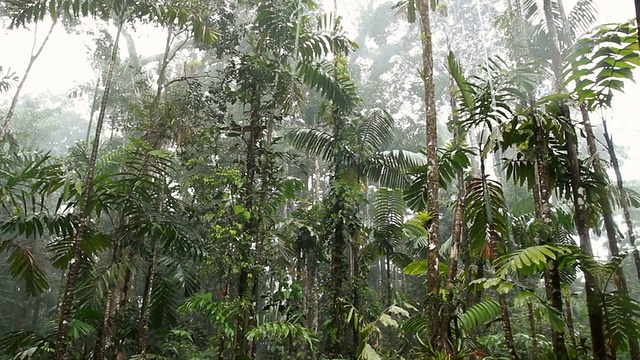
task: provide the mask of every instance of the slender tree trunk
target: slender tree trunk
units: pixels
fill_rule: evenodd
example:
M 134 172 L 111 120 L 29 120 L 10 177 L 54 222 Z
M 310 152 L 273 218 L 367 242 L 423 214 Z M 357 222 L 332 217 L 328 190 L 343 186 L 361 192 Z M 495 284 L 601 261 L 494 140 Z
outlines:
M 565 307 L 564 311 L 567 327 L 573 348 L 577 348 L 577 342 L 575 334 L 575 329 L 573 319 L 573 309 L 571 305 L 571 295 L 569 292 L 565 298 Z
M 113 291 L 110 287 L 105 294 L 105 300 L 104 313 L 103 318 L 99 326 L 98 331 L 96 337 L 96 341 L 93 354 L 93 360 L 101 360 L 105 359 L 105 354 L 106 340 L 108 336 L 110 319 L 111 309 L 113 302 Z
M 635 7 L 636 19 L 638 36 L 639 44 L 640 42 L 640 0 L 635 0 Z
M 539 352 L 537 340 L 537 334 L 535 314 L 534 312 L 533 305 L 530 301 L 527 305 L 529 324 L 531 336 L 531 342 L 533 354 L 533 358 L 535 359 L 539 358 Z
M 37 329 L 39 328 L 40 320 L 40 315 L 42 303 L 42 295 L 38 295 L 40 296 L 35 297 L 34 308 L 33 308 L 31 324 L 30 325 L 32 329 Z
M 105 303 L 103 307 L 104 310 L 102 319 L 98 327 L 96 337 L 93 355 L 93 360 L 101 360 L 105 358 L 104 353 L 107 335 L 109 328 L 111 309 L 114 302 L 114 296 L 112 286 L 108 286 L 105 292 Z M 111 262 L 110 264 L 112 268 L 117 261 L 118 253 L 118 245 L 116 240 L 113 244 Z
M 93 124 L 94 117 L 97 106 L 97 102 L 99 94 L 99 90 L 100 82 L 101 82 L 100 77 L 96 80 L 96 84 L 95 86 L 93 99 L 91 105 L 90 116 L 86 134 L 86 149 L 90 149 L 90 137 Z
M 143 293 L 140 314 L 138 321 L 139 340 L 138 344 L 141 360 L 145 360 L 147 356 L 148 341 L 149 335 L 149 310 L 151 298 L 151 292 L 152 294 L 154 284 L 156 267 L 156 245 L 154 240 L 153 242 L 151 252 L 151 256 L 149 260 L 148 270 Z
M 498 299 L 501 315 L 501 320 L 508 354 L 511 360 L 518 360 L 518 356 L 515 347 L 508 306 L 505 294 L 498 293 Z M 499 235 L 495 229 L 491 214 L 491 209 L 487 208 L 486 218 L 489 236 L 490 257 L 494 267 L 499 257 L 499 246 L 500 240 Z M 481 173 L 481 177 L 484 200 L 485 204 L 488 204 L 489 198 L 489 190 L 485 173 L 485 167 L 484 158 L 480 158 Z
M 439 203 L 438 199 L 439 187 L 438 159 L 437 148 L 438 144 L 437 127 L 437 118 L 435 98 L 435 89 L 433 76 L 433 55 L 432 36 L 430 22 L 430 0 L 418 0 L 417 4 L 420 17 L 422 50 L 422 69 L 421 74 L 423 82 L 425 114 L 426 135 L 427 179 L 427 210 L 431 217 L 426 227 L 429 235 L 429 241 L 427 257 L 428 268 L 426 278 L 426 290 L 428 297 L 425 311 L 429 325 L 431 340 L 438 349 L 446 349 L 448 341 L 448 326 L 444 326 L 443 322 L 439 315 L 442 304 L 438 297 L 440 286 L 438 256 L 440 246 L 439 231 Z
M 253 236 L 257 235 L 259 231 L 258 212 L 255 195 L 255 179 L 258 168 L 257 158 L 258 146 L 258 142 L 261 136 L 261 130 L 257 130 L 260 125 L 260 108 L 261 104 L 260 93 L 258 84 L 253 84 L 251 90 L 251 100 L 250 123 L 251 128 L 247 142 L 244 193 L 244 197 L 243 201 L 245 209 L 251 213 L 251 217 L 244 225 L 245 234 L 250 236 L 240 240 L 244 242 L 239 244 L 241 261 L 251 264 L 251 246 L 245 241 L 253 241 Z M 247 346 L 246 333 L 249 323 L 250 313 L 255 310 L 241 311 L 241 316 L 238 317 L 237 327 L 235 335 L 235 357 L 240 358 L 247 354 Z M 253 289 L 249 294 L 249 276 L 252 270 L 248 265 L 242 265 L 240 271 L 238 282 L 238 298 L 244 299 L 253 295 Z M 259 279 L 252 278 L 251 281 L 259 281 Z
M 391 270 L 391 266 L 390 255 L 387 253 L 385 256 L 385 260 L 386 282 L 387 302 L 387 306 L 391 306 L 392 304 L 392 291 Z
M 21 330 L 25 330 L 27 325 L 28 319 L 27 321 L 28 315 L 29 305 L 30 299 L 29 295 L 25 290 L 23 299 L 20 305 L 17 313 L 18 315 L 18 329 Z
M 82 191 L 82 210 L 79 217 L 79 225 L 74 237 L 72 248 L 72 255 L 67 273 L 67 281 L 64 288 L 64 292 L 62 304 L 60 310 L 60 316 L 55 344 L 55 354 L 54 358 L 57 360 L 64 360 L 66 355 L 66 346 L 67 332 L 73 304 L 75 297 L 75 289 L 80 273 L 80 268 L 83 255 L 83 250 L 81 246 L 89 219 L 89 202 L 92 190 L 92 183 L 95 172 L 96 165 L 100 142 L 100 137 L 104 122 L 110 89 L 116 64 L 118 49 L 118 44 L 123 25 L 119 23 L 111 55 L 107 77 L 105 81 L 105 89 L 102 97 L 99 115 L 97 120 L 95 136 L 86 177 L 83 182 Z
M 610 252 L 612 256 L 619 256 L 619 251 L 616 226 L 613 217 L 613 210 L 610 202 L 608 196 L 601 196 L 598 200 L 601 209 Z M 595 138 L 588 111 L 584 102 L 580 107 L 584 127 L 587 139 L 587 143 L 590 156 L 593 160 L 593 165 L 595 173 L 600 176 L 606 178 L 607 175 L 601 164 Z M 624 272 L 622 267 L 617 267 L 614 285 L 625 294 L 629 294 L 629 290 Z M 630 355 L 632 360 L 640 360 L 640 352 L 637 339 L 628 338 Z M 613 354 L 615 351 L 615 346 L 613 346 L 611 351 Z
M 611 135 L 609 133 L 606 119 L 603 118 L 603 124 L 605 139 L 612 166 L 616 176 L 616 183 L 619 193 L 626 229 L 626 233 L 628 241 L 633 250 L 632 253 L 634 262 L 636 269 L 636 274 L 639 281 L 640 281 L 640 253 L 636 246 L 635 234 L 630 212 L 630 206 L 627 193 L 625 189 L 615 148 Z
M 22 90 L 30 74 L 32 67 L 41 54 L 46 44 L 47 44 L 54 29 L 57 24 L 57 19 L 52 19 L 53 22 L 48 31 L 43 41 L 36 51 L 37 43 L 37 39 L 34 38 L 30 59 L 26 69 L 13 97 L 8 110 L 1 127 L 0 128 L 0 140 L 4 138 L 7 133 L 19 99 Z M 37 31 L 35 31 L 35 32 L 37 36 Z
M 567 152 L 570 164 L 571 187 L 574 209 L 574 217 L 582 251 L 586 256 L 593 256 L 588 230 L 586 225 L 585 190 L 582 184 L 577 146 L 576 134 L 565 130 L 565 137 Z M 605 336 L 603 328 L 602 295 L 594 276 L 585 270 L 585 284 L 593 353 L 596 360 L 607 360 L 607 350 Z M 549 37 L 549 48 L 550 46 L 555 89 L 558 93 L 562 91 L 561 81 L 562 77 L 562 59 L 558 45 L 558 36 L 552 12 L 551 0 L 544 0 L 543 4 Z M 564 116 L 569 120 L 570 116 L 567 104 L 561 104 Z
M 547 146 L 543 133 L 543 128 L 539 117 L 535 113 L 532 99 L 531 111 L 533 112 L 535 147 L 536 156 L 534 166 L 534 174 L 535 180 L 533 188 L 534 192 L 535 207 L 536 219 L 549 229 L 553 229 L 550 206 L 549 202 L 550 190 L 547 172 L 546 152 Z M 560 313 L 562 313 L 562 286 L 556 259 L 549 258 L 547 261 L 547 267 L 544 272 L 546 296 L 548 303 Z M 564 333 L 551 328 L 553 349 L 557 359 L 570 359 L 566 347 Z M 548 237 L 542 241 L 546 244 L 554 244 L 553 237 Z
M 169 63 L 169 59 L 171 48 L 171 43 L 173 36 L 173 30 L 170 26 L 167 31 L 167 36 L 165 44 L 165 48 L 162 60 L 160 63 L 157 82 L 156 81 L 157 89 L 156 94 L 154 102 L 157 104 L 159 101 L 165 86 L 166 80 L 166 70 Z

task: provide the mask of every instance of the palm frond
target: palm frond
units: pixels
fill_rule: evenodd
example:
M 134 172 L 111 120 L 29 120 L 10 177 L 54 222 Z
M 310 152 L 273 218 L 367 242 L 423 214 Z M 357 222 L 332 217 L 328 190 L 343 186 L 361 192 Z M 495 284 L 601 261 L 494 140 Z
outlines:
M 626 293 L 622 291 L 615 291 L 604 294 L 605 323 L 605 327 L 608 333 L 614 340 L 617 346 L 622 348 L 626 344 L 628 344 L 629 339 L 636 339 L 640 338 L 640 325 L 636 319 L 640 318 L 640 302 L 636 299 L 631 297 Z
M 286 138 L 291 145 L 298 150 L 306 153 L 307 154 L 316 156 L 326 161 L 332 161 L 334 158 L 335 144 L 335 140 L 333 136 L 320 130 L 314 129 L 296 129 L 287 134 Z
M 365 177 L 380 184 L 380 185 L 391 188 L 400 189 L 406 188 L 411 184 L 408 176 L 409 170 L 426 164 L 426 159 L 423 154 L 400 150 L 392 150 L 377 153 L 365 160 L 362 171 Z
M 3 69 L 1 65 L 0 67 L 0 94 L 4 93 L 8 91 L 9 91 L 13 84 L 17 82 L 18 81 L 18 77 L 15 72 L 10 69 L 4 70 Z
M 497 318 L 500 314 L 500 306 L 495 300 L 485 300 L 469 308 L 463 313 L 458 315 L 459 323 L 464 330 L 468 331 L 477 326 L 484 324 Z
M 393 139 L 393 132 L 394 120 L 389 113 L 381 109 L 372 109 L 366 113 L 358 123 L 356 130 L 356 140 L 359 148 L 357 152 L 360 158 L 366 158 L 384 149 Z
M 305 342 L 311 350 L 315 349 L 318 341 L 310 329 L 307 328 L 298 323 L 281 321 L 275 321 L 273 322 L 266 322 L 248 331 L 247 335 L 247 339 L 252 340 L 262 340 L 281 341 L 290 338 Z
M 581 33 L 585 32 L 591 28 L 597 19 L 598 12 L 594 0 L 578 0 L 577 2 L 569 14 L 567 19 L 571 32 L 574 36 Z
M 325 61 L 320 63 L 313 64 L 305 62 L 299 62 L 297 71 L 303 82 L 320 93 L 335 106 L 345 113 L 349 113 L 355 106 L 359 100 L 355 90 L 356 86 L 344 72 L 336 69 L 334 65 Z
M 0 242 L 0 252 L 10 252 L 7 261 L 9 264 L 9 271 L 12 277 L 20 281 L 24 281 L 27 294 L 34 296 L 43 292 L 49 288 L 49 286 L 45 270 L 43 266 L 42 261 L 37 258 L 33 248 L 31 248 L 25 243 L 15 240 L 7 240 Z
M 518 272 L 525 275 L 531 275 L 536 272 L 540 271 L 546 267 L 548 259 L 557 259 L 557 253 L 561 251 L 561 249 L 550 245 L 538 245 L 512 251 L 501 256 L 498 260 L 496 265 L 498 266 L 497 276 L 504 278 L 509 274 L 513 274 Z

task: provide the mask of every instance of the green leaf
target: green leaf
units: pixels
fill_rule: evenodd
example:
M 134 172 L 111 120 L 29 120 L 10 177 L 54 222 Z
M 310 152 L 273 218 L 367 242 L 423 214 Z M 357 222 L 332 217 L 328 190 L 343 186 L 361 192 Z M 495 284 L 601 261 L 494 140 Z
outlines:
M 403 273 L 407 275 L 422 275 L 426 274 L 428 267 L 428 265 L 427 260 L 416 260 L 407 266 L 403 269 Z
M 500 308 L 498 303 L 493 300 L 485 300 L 471 307 L 458 316 L 460 325 L 464 330 L 469 331 L 477 326 L 492 320 L 500 315 Z

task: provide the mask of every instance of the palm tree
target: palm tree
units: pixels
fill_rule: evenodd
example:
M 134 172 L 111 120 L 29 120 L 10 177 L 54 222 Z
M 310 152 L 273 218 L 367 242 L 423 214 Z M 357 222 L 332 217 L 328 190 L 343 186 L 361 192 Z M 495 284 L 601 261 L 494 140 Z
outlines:
M 367 180 L 376 182 L 383 186 L 398 188 L 406 187 L 410 182 L 404 173 L 411 167 L 424 164 L 424 157 L 418 154 L 402 151 L 390 151 L 385 149 L 392 140 L 393 118 L 387 113 L 379 108 L 366 112 L 351 122 L 345 121 L 341 112 L 334 111 L 330 120 L 334 123 L 332 134 L 318 129 L 297 129 L 287 135 L 290 144 L 298 150 L 317 156 L 333 165 L 334 171 L 330 187 L 330 207 L 325 221 L 328 231 L 325 235 L 329 240 L 331 248 L 331 271 L 329 280 L 330 308 L 330 325 L 336 332 L 335 338 L 327 340 L 328 352 L 336 356 L 349 354 L 349 343 L 345 329 L 344 302 L 347 296 L 348 273 L 355 273 L 357 277 L 360 246 L 355 238 L 359 232 L 354 206 L 360 187 L 366 184 Z M 349 248 L 353 253 L 356 262 L 350 265 L 345 257 Z

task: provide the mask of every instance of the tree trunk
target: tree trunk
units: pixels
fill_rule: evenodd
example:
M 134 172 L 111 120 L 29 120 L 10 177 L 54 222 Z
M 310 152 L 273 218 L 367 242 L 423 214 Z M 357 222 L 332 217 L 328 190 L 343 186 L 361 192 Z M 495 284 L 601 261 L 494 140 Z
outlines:
M 511 360 L 518 360 L 518 356 L 515 349 L 515 345 L 508 306 L 505 294 L 498 293 L 498 299 L 501 315 L 501 319 L 507 351 Z M 495 229 L 493 220 L 492 220 L 489 208 L 486 208 L 487 224 L 489 236 L 490 257 L 494 268 L 499 257 L 499 235 Z M 485 167 L 484 158 L 480 158 L 481 174 L 481 178 L 485 204 L 488 204 L 489 200 L 489 190 L 485 173 Z
M 577 138 L 574 132 L 564 131 L 567 153 L 570 164 L 571 190 L 573 201 L 575 223 L 580 241 L 580 246 L 584 254 L 592 257 L 593 253 L 586 223 L 585 190 L 582 184 L 577 146 Z M 607 356 L 606 342 L 603 329 L 602 296 L 594 275 L 584 271 L 588 313 L 593 353 L 596 360 L 605 360 Z M 549 41 L 554 79 L 554 86 L 557 93 L 562 92 L 561 80 L 562 76 L 562 59 L 558 45 L 558 36 L 552 12 L 551 0 L 544 0 L 543 4 L 546 23 L 549 35 Z M 563 116 L 570 120 L 570 113 L 567 104 L 562 104 Z
M 612 256 L 619 256 L 619 251 L 616 226 L 613 217 L 613 210 L 610 202 L 608 196 L 601 196 L 598 200 L 601 209 L 607 237 L 609 249 Z M 595 138 L 590 120 L 588 111 L 585 104 L 581 104 L 580 108 L 587 140 L 589 154 L 593 160 L 594 173 L 606 179 L 607 175 L 601 164 Z M 629 290 L 624 272 L 622 267 L 617 267 L 614 285 L 625 294 L 629 294 Z M 630 355 L 632 360 L 640 360 L 640 348 L 639 350 L 637 339 L 628 338 Z M 611 350 L 615 352 L 615 345 Z
M 638 40 L 640 44 L 640 0 L 635 0 L 635 4 L 636 22 L 637 24 Z
M 432 36 L 430 22 L 430 0 L 419 0 L 417 3 L 420 17 L 422 50 L 422 69 L 421 74 L 423 82 L 426 132 L 426 146 L 425 151 L 427 159 L 427 210 L 431 217 L 426 227 L 429 235 L 429 243 L 427 257 L 428 268 L 426 276 L 426 291 L 429 298 L 425 307 L 425 311 L 429 325 L 431 341 L 436 348 L 444 350 L 448 342 L 448 326 L 445 327 L 439 315 L 442 304 L 438 297 L 440 286 L 438 256 L 440 246 L 439 231 L 439 203 L 438 199 L 439 187 L 438 159 L 437 148 L 438 144 L 437 127 L 437 118 L 435 98 L 435 89 L 433 76 L 433 61 Z
M 633 250 L 632 253 L 634 262 L 636 269 L 636 274 L 639 281 L 640 281 L 640 253 L 636 247 L 635 234 L 630 212 L 630 206 L 627 193 L 625 189 L 615 148 L 612 138 L 608 130 L 606 119 L 603 118 L 603 123 L 605 139 L 612 166 L 616 176 L 616 184 L 618 189 L 626 227 L 626 233 L 628 241 Z
M 530 301 L 527 305 L 528 316 L 531 336 L 531 342 L 534 360 L 539 358 L 538 352 L 539 354 L 537 339 L 537 334 L 535 314 L 534 312 L 533 305 Z
M 40 315 L 42 303 L 42 295 L 39 295 L 35 297 L 31 323 L 30 325 L 32 329 L 37 329 L 39 328 L 40 320 Z
M 39 46 L 37 51 L 35 50 L 37 41 L 37 39 L 34 39 L 33 45 L 29 62 L 22 78 L 11 101 L 10 105 L 1 127 L 0 128 L 0 141 L 4 138 L 7 133 L 19 99 L 22 90 L 30 74 L 30 72 L 35 62 L 41 54 L 51 35 L 57 23 L 57 19 L 52 19 L 53 22 L 48 31 L 43 41 Z
M 548 229 L 553 229 L 549 200 L 550 193 L 549 182 L 547 174 L 546 152 L 547 146 L 543 133 L 543 128 L 539 118 L 535 113 L 534 102 L 531 98 L 532 120 L 534 124 L 535 153 L 534 172 L 535 181 L 533 185 L 536 219 Z M 562 305 L 562 286 L 556 260 L 549 257 L 547 261 L 547 267 L 544 272 L 545 286 L 547 302 L 561 314 L 563 310 Z M 551 328 L 553 349 L 557 359 L 570 359 L 566 347 L 564 333 Z M 554 244 L 554 238 L 550 236 L 543 240 L 543 244 Z
M 570 293 L 566 296 L 565 305 L 565 309 L 564 314 L 566 320 L 567 326 L 573 347 L 577 349 L 577 341 L 575 335 L 575 329 L 573 319 L 573 309 L 571 305 L 571 295 Z
M 145 284 L 142 299 L 140 314 L 138 321 L 139 340 L 138 344 L 141 360 L 145 360 L 147 355 L 149 332 L 149 311 L 151 296 L 153 289 L 155 277 L 156 263 L 156 245 L 154 240 L 151 246 L 151 256 L 149 260 L 148 271 L 145 281 Z
M 93 354 L 93 360 L 101 360 L 105 359 L 105 354 L 106 340 L 108 336 L 111 310 L 113 303 L 113 290 L 110 288 L 106 290 L 105 298 L 104 313 L 103 318 L 98 328 L 98 331 L 96 335 L 96 341 Z
M 93 99 L 91 105 L 90 115 L 89 122 L 87 129 L 86 138 L 86 143 L 85 145 L 86 149 L 90 149 L 90 137 L 93 124 L 93 121 L 96 109 L 96 103 L 99 95 L 100 77 L 96 80 L 96 84 L 95 86 Z
M 57 360 L 64 360 L 66 355 L 66 347 L 67 331 L 71 314 L 73 303 L 75 296 L 75 289 L 80 273 L 80 267 L 83 255 L 82 242 L 89 218 L 89 202 L 92 190 L 92 181 L 95 174 L 96 165 L 100 142 L 100 137 L 104 122 L 110 89 L 113 78 L 117 57 L 118 49 L 118 44 L 123 25 L 121 22 L 118 27 L 111 55 L 107 76 L 105 80 L 105 87 L 101 102 L 100 111 L 97 119 L 95 136 L 86 177 L 83 182 L 82 189 L 82 209 L 79 216 L 79 225 L 74 237 L 72 247 L 72 255 L 67 273 L 67 281 L 64 288 L 63 299 L 60 310 L 60 317 L 55 344 L 55 354 L 54 358 Z

